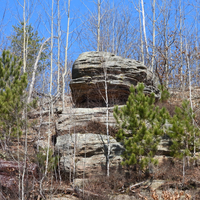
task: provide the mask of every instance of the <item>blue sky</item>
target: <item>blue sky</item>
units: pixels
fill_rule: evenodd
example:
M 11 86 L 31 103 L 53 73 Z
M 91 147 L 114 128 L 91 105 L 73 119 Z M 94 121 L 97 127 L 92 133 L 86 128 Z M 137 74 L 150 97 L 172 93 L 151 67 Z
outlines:
M 73 55 L 71 55 L 73 60 L 83 51 L 80 47 L 75 38 L 76 38 L 77 31 L 82 29 L 84 18 L 87 15 L 91 12 L 95 13 L 96 9 L 95 1 L 89 0 L 71 0 L 70 16 L 71 16 L 70 36 L 75 36 L 70 41 L 72 45 L 69 50 Z M 38 31 L 40 36 L 46 38 L 50 36 L 50 26 L 51 4 L 52 0 L 26 0 L 27 4 L 27 9 L 30 14 L 31 12 L 29 23 Z M 0 19 L 2 19 L 1 24 L 1 40 L 7 41 L 6 38 L 9 38 L 9 35 L 13 34 L 13 30 L 12 26 L 18 23 L 23 20 L 23 10 L 20 4 L 23 5 L 25 0 L 0 0 L 1 4 L 1 8 Z M 113 2 L 118 10 L 126 6 L 135 18 L 131 21 L 133 26 L 138 23 L 138 12 L 136 11 L 136 7 L 138 3 L 138 0 L 126 0 L 122 1 L 118 0 L 110 0 L 111 8 L 112 9 Z M 192 0 L 188 1 L 182 1 L 182 6 L 188 5 L 185 11 L 186 18 L 185 22 L 194 27 L 194 18 L 196 17 L 194 13 L 194 5 L 200 5 L 199 0 Z M 61 25 L 63 44 L 64 46 L 67 27 L 67 0 L 60 0 L 61 20 Z M 151 28 L 152 12 L 152 8 L 151 6 L 152 0 L 144 0 L 145 5 L 146 19 L 146 23 L 147 35 L 152 33 L 147 31 Z M 54 35 L 56 35 L 57 30 L 56 26 L 57 6 L 57 0 L 54 0 Z M 175 14 L 178 4 L 174 4 L 168 9 L 171 9 L 171 15 Z M 163 5 L 165 1 L 161 2 L 163 0 L 156 0 L 157 6 L 156 10 L 158 11 L 161 4 Z M 172 16 L 170 20 L 171 25 L 173 29 L 174 24 L 173 20 L 175 20 L 173 16 Z M 156 16 L 158 21 L 161 20 L 160 14 Z M 199 7 L 195 8 L 200 11 Z M 177 3 L 180 0 L 176 0 Z M 102 0 L 103 4 L 105 2 Z M 28 14 L 26 12 L 26 17 Z M 6 42 L 3 43 L 6 45 Z
M 26 0 L 27 4 L 27 8 L 31 14 L 29 18 L 29 23 L 38 31 L 40 36 L 46 38 L 50 36 L 50 20 L 52 1 L 50 0 L 43 1 L 41 0 Z M 21 21 L 23 21 L 23 8 L 24 0 L 0 0 L 1 4 L 1 10 L 0 17 L 2 30 L 0 35 L 2 40 L 8 38 L 12 33 L 13 35 L 13 30 L 12 26 L 17 24 Z M 71 0 L 70 11 L 71 22 L 70 31 L 71 35 L 74 35 L 78 28 L 82 26 L 83 21 L 82 21 L 85 15 L 90 12 L 95 12 L 96 6 L 92 1 L 88 0 Z M 61 20 L 61 29 L 62 33 L 63 43 L 65 43 L 65 38 L 67 27 L 67 0 L 60 0 Z M 73 53 L 72 59 L 74 60 L 81 52 L 74 38 L 73 45 L 70 49 Z M 54 0 L 54 13 L 55 17 L 54 21 L 54 35 L 56 35 L 57 30 L 56 26 L 57 8 L 57 0 Z M 115 0 L 114 3 L 118 4 L 123 1 Z M 28 13 L 26 13 L 26 17 L 28 18 Z M 28 5 L 29 1 L 29 7 Z M 3 44 L 6 45 L 6 43 Z
M 186 40 L 192 44 L 188 46 L 192 50 L 195 39 L 199 49 L 199 36 L 200 28 L 199 24 L 200 18 L 200 0 L 156 0 L 156 43 L 158 56 L 158 60 L 160 58 L 159 49 L 164 50 L 164 16 L 167 19 L 167 43 L 173 42 L 171 47 L 172 57 L 176 54 L 172 53 L 179 50 L 180 32 L 180 23 L 179 2 L 181 2 L 182 15 L 184 20 L 182 34 L 185 42 Z M 106 9 L 110 17 L 108 17 L 110 25 L 106 27 L 106 24 L 102 25 L 101 31 L 101 35 L 104 36 L 105 42 L 111 42 L 112 38 L 112 21 L 116 20 L 118 24 L 114 30 L 113 38 L 115 38 L 116 42 L 120 42 L 119 46 L 120 50 L 116 54 L 135 59 L 139 61 L 141 57 L 140 44 L 140 34 L 139 25 L 138 4 L 139 0 L 106 0 L 102 0 L 102 8 L 101 12 L 105 13 Z M 91 31 L 91 27 L 86 24 L 91 13 L 95 14 L 97 10 L 97 7 L 93 1 L 97 2 L 97 0 L 71 0 L 70 15 L 71 20 L 70 27 L 68 58 L 71 63 L 83 52 L 90 50 L 94 51 L 96 48 L 96 38 Z M 23 8 L 24 0 L 0 0 L 1 5 L 0 20 L 0 50 L 9 47 L 9 36 L 14 33 L 12 26 L 17 24 L 23 20 Z M 45 39 L 50 37 L 50 30 L 51 8 L 52 0 L 26 0 L 27 5 L 26 10 L 26 18 L 30 13 L 30 17 L 28 23 L 32 25 L 34 29 L 38 31 L 40 37 Z M 61 36 L 62 40 L 61 47 L 61 63 L 64 64 L 64 51 L 66 39 L 67 23 L 67 4 L 68 0 L 60 0 L 61 22 Z M 145 17 L 146 23 L 147 41 L 151 55 L 152 50 L 152 4 L 153 0 L 144 0 Z M 54 0 L 54 35 L 57 36 L 57 0 Z M 57 54 L 57 42 L 55 38 L 54 43 L 54 70 L 56 75 L 56 68 L 57 62 L 56 58 Z M 124 31 L 122 37 L 118 38 L 119 35 L 117 35 L 119 31 Z M 127 29 L 123 29 L 125 23 L 128 23 Z M 104 3 L 109 1 L 109 7 Z M 166 10 L 167 16 L 164 15 Z M 173 35 L 177 35 L 174 39 Z

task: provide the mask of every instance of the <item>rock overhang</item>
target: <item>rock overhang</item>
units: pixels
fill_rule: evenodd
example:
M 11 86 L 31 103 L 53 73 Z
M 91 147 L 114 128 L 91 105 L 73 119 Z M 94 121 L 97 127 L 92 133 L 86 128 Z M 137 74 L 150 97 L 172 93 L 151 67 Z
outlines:
M 138 82 L 143 82 L 145 86 L 144 92 L 148 94 L 149 93 L 154 92 L 156 97 L 158 98 L 160 94 L 158 89 L 153 79 L 153 75 L 151 71 L 144 65 L 138 61 L 121 57 L 108 52 L 83 52 L 77 59 L 73 64 L 72 73 L 72 79 L 70 83 L 70 87 L 72 92 L 72 97 L 76 107 L 105 107 L 105 100 L 106 96 L 105 91 L 105 78 L 106 76 L 107 92 L 108 96 L 109 106 L 112 106 L 116 104 L 121 105 L 125 104 L 130 93 L 129 89 L 131 85 L 137 85 Z

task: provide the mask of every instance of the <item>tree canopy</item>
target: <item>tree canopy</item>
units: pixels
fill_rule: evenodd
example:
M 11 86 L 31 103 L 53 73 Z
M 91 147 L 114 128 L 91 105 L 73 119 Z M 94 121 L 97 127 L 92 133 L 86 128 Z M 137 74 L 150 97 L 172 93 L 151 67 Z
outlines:
M 132 85 L 130 89 L 130 94 L 127 102 L 125 106 L 119 109 L 117 105 L 114 109 L 114 116 L 119 127 L 119 130 L 117 134 L 117 139 L 124 144 L 125 150 L 122 156 L 124 160 L 122 164 L 134 165 L 138 168 L 142 169 L 144 168 L 148 169 L 149 163 L 155 164 L 158 162 L 153 158 L 157 150 L 158 145 L 161 138 L 164 132 L 164 126 L 166 121 L 169 117 L 169 113 L 167 112 L 165 108 L 160 109 L 154 105 L 155 99 L 153 92 L 150 96 L 143 94 L 144 88 L 144 83 L 139 83 L 135 89 Z
M 26 28 L 26 33 L 25 38 L 26 36 L 26 42 L 25 46 L 26 52 L 27 65 L 26 70 L 27 68 L 28 77 L 30 76 L 35 62 L 37 56 L 43 39 L 39 36 L 37 30 L 36 32 L 32 26 L 33 25 L 27 25 Z M 12 35 L 11 36 L 11 50 L 13 54 L 22 59 L 23 58 L 23 54 L 24 30 L 24 26 L 22 21 L 21 23 L 16 26 L 13 26 L 14 30 L 14 34 Z M 47 65 L 49 53 L 48 52 L 46 47 L 46 50 L 41 53 L 40 59 L 38 65 L 38 72 L 41 72 L 44 68 L 45 64 Z
M 172 125 L 169 133 L 172 140 L 171 152 L 173 156 L 180 158 L 186 157 L 189 156 L 193 156 L 193 154 L 197 148 L 199 149 L 200 140 L 199 137 L 200 134 L 198 128 L 194 125 L 193 121 L 195 118 L 195 116 L 190 106 L 190 102 L 186 100 L 184 100 L 181 107 L 176 107 L 175 112 L 175 114 L 171 120 L 170 120 Z

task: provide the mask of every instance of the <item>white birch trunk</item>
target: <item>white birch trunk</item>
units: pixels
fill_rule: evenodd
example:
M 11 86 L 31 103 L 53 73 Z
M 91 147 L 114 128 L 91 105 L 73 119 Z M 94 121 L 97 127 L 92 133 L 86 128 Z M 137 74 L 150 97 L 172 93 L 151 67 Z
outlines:
M 46 156 L 45 171 L 43 176 L 40 182 L 40 193 L 44 199 L 44 197 L 42 191 L 42 184 L 44 179 L 47 175 L 49 162 L 49 152 L 50 146 L 51 130 L 51 116 L 53 115 L 52 108 L 53 110 L 52 105 L 52 93 L 51 95 L 52 89 L 52 71 L 53 65 L 52 67 L 53 63 L 53 10 L 54 0 L 52 0 L 51 21 L 51 66 L 50 83 L 50 87 L 49 94 L 50 98 L 49 107 L 49 119 L 48 136 L 47 149 Z
M 143 21 L 143 31 L 145 43 L 145 45 L 147 56 L 146 55 L 147 58 L 148 63 L 149 61 L 149 57 L 148 46 L 146 32 L 145 17 L 144 5 L 143 0 L 141 0 L 142 11 Z
M 21 173 L 19 169 L 18 180 L 19 178 L 18 186 L 19 200 L 21 200 Z M 18 167 L 20 170 L 20 161 L 19 163 L 20 159 L 20 150 L 19 143 L 20 145 L 19 136 L 20 138 L 19 134 L 19 132 L 17 136 L 18 142 Z
M 100 0 L 98 0 L 98 20 L 97 33 L 97 51 L 99 51 L 100 47 L 100 25 L 101 17 L 100 12 L 101 4 Z
M 198 78 L 199 80 L 198 74 L 199 70 L 198 59 L 198 11 L 197 7 L 198 9 L 198 4 L 197 4 L 195 9 L 196 11 L 195 27 L 196 31 L 195 29 L 196 33 L 196 37 L 195 48 L 196 54 L 195 58 L 196 68 L 196 86 L 198 86 Z
M 113 21 L 112 26 L 113 30 L 113 34 L 112 38 L 113 36 L 112 47 L 112 53 L 115 53 L 115 47 L 114 49 L 115 45 L 115 15 L 114 11 L 115 13 L 114 4 L 114 0 L 113 1 Z
M 57 93 L 61 92 L 60 91 L 60 40 L 61 36 L 60 23 L 60 6 L 59 4 L 60 0 L 58 0 L 58 42 L 57 40 L 58 44 L 58 62 L 57 64 L 58 70 L 57 74 L 58 72 L 57 77 Z
M 179 0 L 179 5 L 180 19 L 179 24 L 180 22 L 180 49 L 181 59 L 180 74 L 181 87 L 184 91 L 184 87 L 183 72 L 183 53 L 182 55 L 183 50 L 183 46 L 182 33 L 182 13 L 181 4 L 181 0 Z
M 76 150 L 77 140 L 77 136 L 75 132 L 75 126 L 74 128 L 74 147 L 73 162 L 73 189 L 75 186 L 75 181 L 74 183 L 75 179 L 76 167 Z
M 187 40 L 186 42 L 186 54 L 187 66 L 189 78 L 189 95 L 190 103 L 192 111 L 192 116 L 193 114 L 193 108 L 192 97 L 192 93 L 191 78 L 190 63 L 189 56 L 188 58 L 188 53 Z M 196 156 L 196 144 L 195 146 L 196 135 L 194 135 L 194 146 L 193 155 L 195 159 Z M 193 116 L 192 119 L 193 125 L 195 124 Z
M 168 89 L 169 85 L 169 72 L 168 57 L 168 48 L 167 33 L 167 15 L 166 17 L 167 13 L 166 15 L 167 9 L 166 2 L 165 0 L 164 11 L 164 49 L 165 47 L 164 51 L 165 59 L 164 57 L 165 61 L 165 68 L 164 68 L 166 76 L 166 86 Z
M 24 0 L 23 13 L 23 23 L 24 21 L 23 28 L 24 28 L 23 33 L 23 71 L 25 74 L 26 70 L 26 0 Z
M 109 126 L 108 126 L 109 124 L 108 119 L 109 115 L 109 111 L 108 109 L 109 105 L 108 96 L 107 79 L 107 67 L 105 66 L 103 66 L 104 74 L 105 91 L 105 100 L 104 98 L 106 105 L 106 124 L 107 140 L 107 146 L 108 150 L 107 155 L 107 160 L 106 158 L 107 164 L 106 162 L 107 166 L 107 175 L 109 178 L 110 172 L 110 165 L 109 167 L 110 163 L 110 159 L 109 161 L 110 153 L 110 141 L 109 130 Z
M 193 111 L 192 96 L 192 92 L 191 79 L 190 64 L 188 54 L 187 41 L 186 42 L 186 54 L 187 66 L 189 78 L 189 97 L 192 111 Z
M 27 103 L 30 103 L 31 97 L 32 94 L 35 81 L 35 77 L 38 65 L 39 60 L 45 44 L 51 39 L 49 38 L 45 40 L 41 46 L 40 49 L 38 53 L 38 55 L 35 62 L 32 75 L 32 82 L 31 80 L 29 91 Z
M 25 115 L 25 140 L 24 155 L 23 166 L 22 181 L 22 193 L 21 197 L 22 195 L 22 200 L 26 199 L 25 198 L 24 193 L 25 195 L 24 184 L 25 174 L 27 166 L 26 167 L 27 157 L 27 147 L 28 149 L 27 144 L 27 106 L 26 104 Z
M 63 81 L 62 79 L 63 83 L 63 87 L 62 90 L 63 88 L 62 95 L 62 109 L 64 113 L 65 109 L 65 97 L 64 99 L 65 93 L 65 77 L 67 73 L 67 69 L 68 53 L 68 45 L 69 31 L 70 15 L 70 0 L 68 0 L 68 11 L 67 16 L 68 14 L 67 30 L 66 40 L 65 55 L 65 67 L 64 67 L 65 69 L 63 75 Z
M 23 71 L 25 74 L 26 70 L 26 0 L 24 0 L 23 13 L 23 23 L 24 21 L 23 28 L 24 28 L 23 33 Z M 26 167 L 27 145 L 27 136 L 26 123 L 25 126 L 25 146 L 24 163 L 22 177 L 22 185 L 21 183 L 22 187 L 21 196 L 22 200 L 24 200 L 25 199 L 24 194 L 25 194 L 24 187 L 24 182 Z M 25 124 L 26 122 L 26 114 L 24 110 L 23 111 L 23 118 L 25 118 Z
M 140 42 L 141 56 L 142 54 L 141 59 L 141 60 L 144 65 L 144 53 L 143 44 L 143 40 L 142 25 L 141 19 L 141 15 L 140 11 L 141 13 L 140 8 L 140 0 L 139 1 L 139 16 L 140 30 Z
M 50 105 L 51 114 L 53 117 L 53 110 L 52 95 L 52 88 L 53 72 L 53 8 L 54 0 L 52 0 L 52 4 L 51 17 L 51 62 L 50 66 L 51 70 L 50 68 L 51 71 L 50 74 L 51 72 L 50 77 L 50 93 L 49 91 L 50 95 L 50 102 L 51 100 Z
M 155 55 L 155 0 L 153 0 L 153 39 L 152 37 L 153 41 L 153 48 L 152 46 L 153 50 L 152 55 L 151 70 L 153 72 L 154 61 Z

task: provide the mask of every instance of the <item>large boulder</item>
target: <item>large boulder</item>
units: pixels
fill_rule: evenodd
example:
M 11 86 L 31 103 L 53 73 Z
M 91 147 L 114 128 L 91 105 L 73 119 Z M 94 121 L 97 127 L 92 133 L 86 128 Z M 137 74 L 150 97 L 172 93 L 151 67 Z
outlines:
M 101 175 L 106 172 L 106 168 L 107 144 L 107 135 L 94 134 L 90 133 L 86 134 L 80 134 L 68 134 L 57 137 L 56 148 L 61 155 L 60 161 L 61 167 L 67 174 L 74 171 L 76 172 L 75 177 L 83 177 L 83 172 L 86 178 L 93 175 Z M 124 149 L 122 145 L 116 141 L 113 137 L 110 137 L 110 150 L 111 148 L 110 157 L 110 169 L 117 170 L 121 163 L 122 159 L 121 155 Z M 75 157 L 73 156 L 75 151 Z M 75 171 L 73 169 L 75 165 Z
M 151 71 L 147 69 L 147 67 L 140 62 L 132 59 L 126 59 L 108 52 L 86 52 L 81 54 L 73 64 L 72 73 L 72 79 L 70 83 L 70 89 L 71 87 L 73 101 L 77 107 L 105 107 L 105 77 L 107 77 L 107 91 L 109 102 L 109 106 L 116 105 L 114 104 L 122 105 L 126 102 L 129 95 L 129 89 L 131 85 L 137 85 L 138 82 L 143 82 L 145 86 L 144 92 L 149 93 L 154 92 L 159 99 L 159 91 L 156 86 L 155 81 L 153 81 L 153 75 Z

